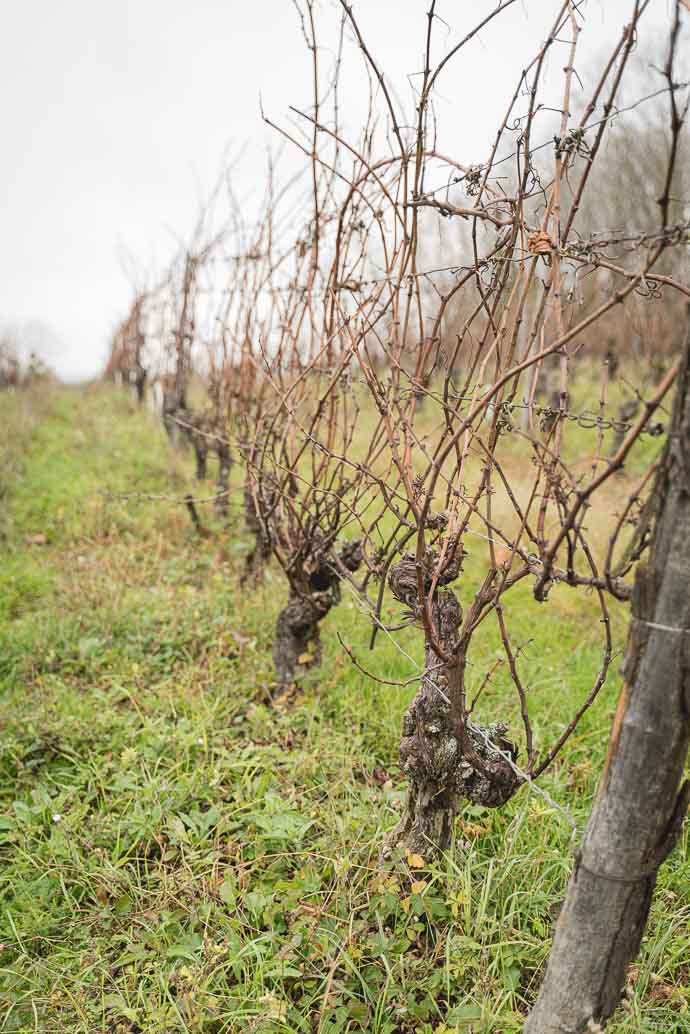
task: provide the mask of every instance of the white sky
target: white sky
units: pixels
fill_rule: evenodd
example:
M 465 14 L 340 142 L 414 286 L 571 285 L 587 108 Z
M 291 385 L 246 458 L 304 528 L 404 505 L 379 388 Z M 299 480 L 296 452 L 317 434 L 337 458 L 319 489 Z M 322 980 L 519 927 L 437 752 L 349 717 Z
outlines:
M 0 324 L 21 327 L 63 377 L 73 379 L 97 375 L 104 361 L 109 334 L 131 298 L 126 269 L 134 263 L 141 270 L 162 268 L 193 224 L 200 201 L 217 178 L 223 155 L 244 150 L 234 181 L 241 196 L 261 191 L 266 147 L 279 141 L 261 121 L 258 97 L 273 120 L 286 121 L 288 104 L 309 107 L 308 63 L 292 0 L 24 0 L 4 5 L 0 43 L 0 123 L 3 135 L 0 168 Z M 437 103 L 443 146 L 462 162 L 481 162 L 519 73 L 546 32 L 559 5 L 553 0 L 521 0 L 472 42 L 441 80 Z M 407 75 L 420 70 L 428 0 L 359 0 L 352 5 L 368 42 L 398 95 L 406 104 L 411 96 Z M 632 7 L 632 0 L 585 0 L 587 18 L 578 67 L 582 67 L 614 37 Z M 449 26 L 437 25 L 435 51 L 438 56 L 495 6 L 494 0 L 437 0 L 437 11 Z M 364 80 L 353 52 L 344 84 L 343 107 L 355 134 Z M 671 16 L 672 0 L 653 0 L 646 20 L 649 37 L 660 37 Z M 318 0 L 317 9 L 325 25 L 334 23 L 335 0 Z

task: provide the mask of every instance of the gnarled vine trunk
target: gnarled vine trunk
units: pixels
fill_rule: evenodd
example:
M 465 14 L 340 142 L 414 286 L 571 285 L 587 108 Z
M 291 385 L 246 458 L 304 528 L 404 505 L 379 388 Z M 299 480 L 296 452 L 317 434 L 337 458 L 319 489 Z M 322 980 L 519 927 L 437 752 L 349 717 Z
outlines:
M 177 415 L 180 407 L 176 398 L 164 391 L 163 395 L 161 416 L 165 431 L 170 441 L 173 445 L 177 445 L 179 437 L 179 426 L 177 422 Z
M 272 551 L 272 543 L 270 529 L 262 519 L 258 511 L 251 484 L 247 482 L 244 489 L 244 512 L 246 528 L 254 535 L 254 543 L 245 560 L 245 569 L 241 579 L 241 585 L 251 578 L 257 582 L 261 580 L 265 566 L 270 558 Z M 268 510 L 272 506 L 273 496 L 268 494 L 271 490 L 263 488 Z
M 278 687 L 285 688 L 293 684 L 310 669 L 320 665 L 322 656 L 319 623 L 336 603 L 336 594 L 330 590 L 323 592 L 304 595 L 291 590 L 287 604 L 279 614 L 276 625 L 273 647 L 273 656 Z
M 195 431 L 191 431 L 189 436 L 194 450 L 196 466 L 196 480 L 205 480 L 207 476 L 207 468 L 208 446 L 205 436 Z
M 215 507 L 218 514 L 223 518 L 227 517 L 229 510 L 229 486 L 232 461 L 232 456 L 229 445 L 225 441 L 217 440 L 215 446 L 219 464 L 217 484 L 217 494 L 215 502 Z
M 432 599 L 432 619 L 441 653 L 455 658 L 452 665 L 442 662 L 432 642 L 425 642 L 425 667 L 419 690 L 404 716 L 400 749 L 401 766 L 408 780 L 408 788 L 402 818 L 388 838 L 382 855 L 385 859 L 397 845 L 426 858 L 450 846 L 454 821 L 462 799 L 490 807 L 500 806 L 513 795 L 520 781 L 508 760 L 516 758 L 516 748 L 505 736 L 507 724 L 500 722 L 485 727 L 470 721 L 464 707 L 464 694 L 458 687 L 464 679 L 467 645 L 458 637 L 463 611 L 452 590 L 437 588 Z M 389 583 L 393 594 L 416 614 L 419 610 L 415 558 L 408 555 L 390 569 Z M 445 580 L 456 577 L 459 569 L 457 565 Z
M 328 612 L 340 602 L 340 575 L 335 564 L 325 556 L 311 564 L 311 573 L 305 576 L 300 587 L 291 586 L 288 602 L 279 615 L 276 624 L 273 648 L 273 657 L 278 687 L 283 690 L 296 683 L 302 675 L 311 669 L 320 666 L 322 655 L 319 625 Z M 339 555 L 339 562 L 350 572 L 355 572 L 362 562 L 361 544 L 356 541 L 345 545 Z

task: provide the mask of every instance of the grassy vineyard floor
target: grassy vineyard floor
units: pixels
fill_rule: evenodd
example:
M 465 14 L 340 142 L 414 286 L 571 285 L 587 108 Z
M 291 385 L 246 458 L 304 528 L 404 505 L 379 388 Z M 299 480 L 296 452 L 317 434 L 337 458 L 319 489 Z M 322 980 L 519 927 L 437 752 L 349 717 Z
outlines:
M 268 707 L 272 625 L 284 595 L 283 581 L 274 571 L 257 591 L 238 590 L 237 577 L 248 544 L 237 508 L 226 532 L 203 510 L 213 536 L 196 538 L 183 507 L 164 501 L 117 498 L 121 492 L 180 496 L 189 485 L 189 458 L 172 455 L 154 419 L 107 389 L 56 390 L 0 398 L 0 712 L 2 716 L 0 784 L 0 1031 L 303 1034 L 449 1034 L 517 1034 L 536 989 L 571 862 L 570 828 L 561 814 L 526 789 L 499 812 L 468 808 L 459 819 L 455 851 L 421 879 L 376 867 L 384 832 L 394 823 L 404 786 L 396 764 L 400 717 L 413 692 L 373 683 L 351 665 L 336 642 L 335 626 L 362 656 L 368 630 L 350 597 L 327 620 L 324 669 L 293 703 Z M 631 974 L 629 992 L 609 1029 L 614 1034 L 690 1032 L 690 881 L 687 828 L 679 847 L 663 869 L 641 958 Z M 598 667 L 596 616 L 560 590 L 539 610 L 526 588 L 515 592 L 513 623 L 531 641 L 524 659 L 540 736 L 560 727 Z M 618 685 L 615 675 L 543 786 L 581 822 L 586 817 L 602 763 Z M 368 663 L 378 672 L 405 679 L 410 667 L 387 640 Z M 482 719 L 498 717 L 506 685 L 498 674 L 483 699 Z M 479 679 L 497 647 L 489 629 L 474 655 Z M 400 642 L 419 659 L 421 643 L 410 628 Z M 618 648 L 623 643 L 624 614 L 615 614 Z

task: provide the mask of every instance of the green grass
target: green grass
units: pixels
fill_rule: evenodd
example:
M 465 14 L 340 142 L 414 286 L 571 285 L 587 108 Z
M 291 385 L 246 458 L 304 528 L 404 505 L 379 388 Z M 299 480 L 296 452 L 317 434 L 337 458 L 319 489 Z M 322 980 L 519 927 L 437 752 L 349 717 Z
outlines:
M 11 430 L 0 458 L 0 943 L 0 1031 L 306 1034 L 445 1034 L 517 1034 L 535 992 L 572 860 L 569 825 L 543 798 L 523 790 L 500 812 L 468 807 L 460 818 L 455 849 L 420 880 L 376 863 L 385 832 L 395 822 L 404 788 L 396 760 L 401 715 L 413 692 L 373 683 L 351 665 L 336 642 L 335 626 L 364 660 L 368 630 L 351 596 L 326 620 L 324 668 L 292 705 L 267 706 L 272 626 L 285 592 L 275 570 L 254 593 L 237 590 L 237 574 L 247 542 L 236 509 L 229 529 L 202 541 L 193 534 L 184 507 L 106 493 L 184 494 L 191 464 L 170 453 L 156 421 L 105 388 L 0 397 L 0 421 Z M 535 605 L 525 585 L 506 602 L 517 642 L 531 641 L 521 660 L 542 738 L 559 728 L 595 675 L 599 656 L 596 611 L 557 588 L 547 606 Z M 629 994 L 609 1028 L 614 1034 L 690 1032 L 688 831 L 661 874 L 642 954 L 631 975 Z M 602 763 L 617 690 L 614 675 L 543 786 L 582 823 L 586 819 Z M 379 674 L 405 679 L 410 663 L 384 638 L 366 662 Z M 482 701 L 482 720 L 505 714 L 508 683 L 499 671 Z M 477 683 L 496 652 L 496 632 L 487 626 L 471 657 Z M 408 629 L 398 641 L 417 659 L 422 651 L 417 632 Z M 617 647 L 623 644 L 625 615 L 615 612 Z

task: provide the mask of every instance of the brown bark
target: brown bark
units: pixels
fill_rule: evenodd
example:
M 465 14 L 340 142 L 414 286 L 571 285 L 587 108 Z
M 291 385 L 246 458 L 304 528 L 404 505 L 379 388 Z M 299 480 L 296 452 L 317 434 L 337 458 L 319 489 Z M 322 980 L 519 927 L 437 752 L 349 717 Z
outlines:
M 193 496 L 188 493 L 185 497 L 185 504 L 190 515 L 193 524 L 198 534 L 202 537 L 208 537 L 209 534 L 208 530 L 204 527 L 197 510 Z
M 215 502 L 215 507 L 218 514 L 225 519 L 228 515 L 229 509 L 229 485 L 232 462 L 232 456 L 229 445 L 223 441 L 217 440 L 215 444 L 215 450 L 217 454 L 219 467 L 217 485 L 218 493 Z
M 279 615 L 277 620 L 273 646 L 273 656 L 276 672 L 276 680 L 279 688 L 283 689 L 293 684 L 310 669 L 320 665 L 322 656 L 319 623 L 337 602 L 338 593 L 328 590 L 324 592 L 302 595 L 296 592 L 291 592 L 288 602 Z
M 163 389 L 162 408 L 162 421 L 167 435 L 172 444 L 177 446 L 180 438 L 180 430 L 184 431 L 177 419 L 186 417 L 186 405 L 184 397 L 180 397 L 175 389 L 167 386 Z
M 280 613 L 277 620 L 273 648 L 273 656 L 278 687 L 282 691 L 297 682 L 308 670 L 320 666 L 322 656 L 319 624 L 332 608 L 340 602 L 340 575 L 335 564 L 326 557 L 311 565 L 311 574 L 305 577 L 299 587 L 292 585 L 287 605 Z M 351 572 L 356 571 L 362 562 L 362 550 L 358 540 L 344 545 L 339 557 L 340 563 Z
M 690 739 L 690 480 L 690 374 L 688 369 L 689 333 L 684 365 L 680 373 L 669 439 L 655 487 L 657 511 L 647 564 L 637 569 L 633 597 L 632 620 L 624 672 L 625 683 L 620 698 L 601 784 L 575 864 L 555 933 L 548 967 L 538 1000 L 526 1024 L 525 1034 L 580 1034 L 606 1022 L 620 1000 L 628 966 L 639 950 L 659 867 L 676 842 L 688 804 L 688 784 L 678 791 Z
M 208 447 L 204 436 L 198 433 L 191 432 L 190 436 L 195 456 L 196 466 L 196 480 L 205 480 L 207 476 L 207 467 Z
M 244 511 L 246 528 L 254 535 L 254 545 L 245 560 L 245 570 L 241 579 L 242 586 L 251 578 L 257 583 L 262 579 L 265 566 L 270 558 L 272 551 L 272 543 L 270 530 L 267 524 L 262 520 L 257 508 L 251 484 L 247 481 L 244 491 Z M 267 510 L 272 507 L 274 499 L 274 493 L 265 487 L 259 490 L 263 491 Z
M 460 641 L 458 631 L 462 618 L 462 609 L 454 592 L 440 587 L 432 596 L 432 616 L 438 645 L 442 654 L 456 658 L 452 666 L 443 664 L 432 642 L 425 642 L 425 668 L 417 695 L 404 715 L 400 751 L 401 766 L 408 779 L 408 791 L 401 820 L 388 838 L 383 854 L 385 859 L 397 845 L 426 858 L 450 846 L 454 821 L 462 798 L 489 807 L 499 806 L 511 797 L 519 785 L 519 779 L 504 755 L 514 760 L 517 754 L 515 747 L 505 736 L 507 725 L 501 722 L 485 727 L 470 721 L 463 704 L 464 694 L 457 692 L 457 686 L 464 678 L 467 644 Z M 412 555 L 407 555 L 390 571 L 389 584 L 394 595 L 417 615 L 419 607 L 417 600 L 416 561 Z M 448 569 L 439 580 L 441 584 L 454 580 L 459 571 L 459 562 Z M 433 568 L 434 558 L 429 559 L 429 569 Z M 487 740 L 500 750 L 492 749 Z

